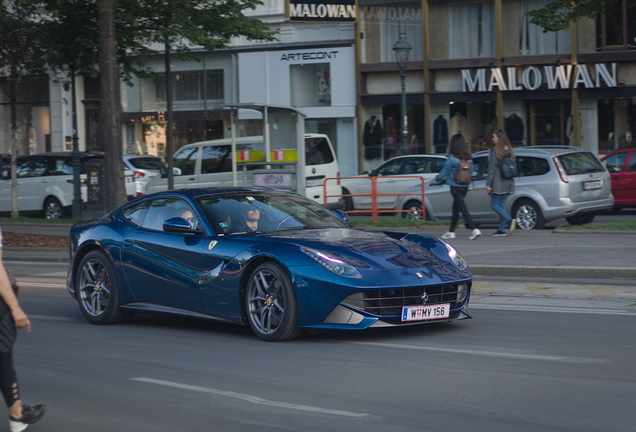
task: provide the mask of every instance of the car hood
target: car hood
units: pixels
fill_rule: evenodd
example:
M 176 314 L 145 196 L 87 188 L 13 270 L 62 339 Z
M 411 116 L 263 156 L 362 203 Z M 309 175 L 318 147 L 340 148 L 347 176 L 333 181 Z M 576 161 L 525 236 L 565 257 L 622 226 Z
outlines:
M 335 253 L 359 260 L 367 264 L 372 268 L 384 270 L 411 269 L 419 269 L 452 265 L 448 250 L 443 242 L 431 236 L 425 235 L 358 229 L 338 228 L 328 229 L 309 229 L 280 231 L 263 235 L 271 239 L 280 239 L 291 240 L 298 245 Z

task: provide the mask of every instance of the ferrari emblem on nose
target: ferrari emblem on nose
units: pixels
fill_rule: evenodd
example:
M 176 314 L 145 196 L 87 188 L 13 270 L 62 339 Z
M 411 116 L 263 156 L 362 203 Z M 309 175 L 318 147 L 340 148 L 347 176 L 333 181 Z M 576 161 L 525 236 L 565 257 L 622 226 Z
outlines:
M 422 305 L 426 305 L 426 304 L 428 300 L 428 296 L 426 292 L 425 290 L 421 296 L 421 299 Z
M 218 242 L 219 241 L 211 241 L 208 246 L 208 250 L 210 250 L 215 247 Z

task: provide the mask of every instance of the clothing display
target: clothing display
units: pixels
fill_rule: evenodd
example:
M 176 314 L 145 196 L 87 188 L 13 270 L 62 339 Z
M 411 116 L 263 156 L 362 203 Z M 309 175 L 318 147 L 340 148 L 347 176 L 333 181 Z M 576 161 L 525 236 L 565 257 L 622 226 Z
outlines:
M 451 119 L 450 123 L 451 133 L 452 137 L 457 134 L 465 134 L 467 130 L 467 118 L 460 113 L 458 111 Z
M 505 130 L 512 145 L 517 146 L 523 145 L 524 127 L 523 120 L 513 112 L 509 117 L 505 119 Z
M 371 116 L 371 118 L 365 122 L 363 135 L 364 155 L 365 159 L 371 159 L 380 158 L 382 155 L 382 149 L 383 129 L 380 120 L 375 116 Z
M 443 115 L 439 115 L 435 120 L 433 124 L 433 142 L 434 148 L 435 153 L 446 153 L 449 140 L 448 133 L 448 123 L 446 119 Z

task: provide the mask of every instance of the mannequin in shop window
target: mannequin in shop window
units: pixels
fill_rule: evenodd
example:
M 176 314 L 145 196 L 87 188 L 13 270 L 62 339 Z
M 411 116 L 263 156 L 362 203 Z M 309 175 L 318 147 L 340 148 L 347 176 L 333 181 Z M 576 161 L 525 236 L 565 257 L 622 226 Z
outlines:
M 383 129 L 380 121 L 374 114 L 365 123 L 363 135 L 364 157 L 368 160 L 382 157 L 382 147 Z
M 505 130 L 508 136 L 510 143 L 514 146 L 519 146 L 523 145 L 524 125 L 522 120 L 516 113 L 512 113 L 509 117 L 505 119 Z
M 399 144 L 397 140 L 397 133 L 394 120 L 392 116 L 388 116 L 384 122 L 384 160 L 390 159 L 395 151 L 399 148 Z
M 435 153 L 446 153 L 448 142 L 448 124 L 446 118 L 440 114 L 433 124 L 433 144 L 435 149 Z
M 467 125 L 467 120 L 465 116 L 458 111 L 453 116 L 450 121 L 451 131 L 451 135 L 462 134 L 466 133 Z
M 629 148 L 634 147 L 636 146 L 636 142 L 635 140 L 632 136 L 632 132 L 631 131 L 627 131 L 625 135 L 619 139 L 619 148 Z
M 615 137 L 614 132 L 609 132 L 606 147 L 606 151 L 609 152 L 610 152 L 616 149 Z

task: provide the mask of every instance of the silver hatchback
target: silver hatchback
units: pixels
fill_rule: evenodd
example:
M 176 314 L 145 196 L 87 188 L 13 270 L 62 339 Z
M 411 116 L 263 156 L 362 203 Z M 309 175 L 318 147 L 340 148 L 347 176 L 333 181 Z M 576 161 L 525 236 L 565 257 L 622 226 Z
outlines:
M 563 218 L 573 225 L 588 223 L 592 222 L 596 214 L 610 210 L 615 202 L 611 192 L 611 186 L 609 173 L 594 154 L 578 147 L 560 146 L 515 147 L 515 153 L 521 175 L 515 179 L 515 191 L 506 201 L 507 212 L 516 218 L 518 227 L 526 230 L 543 228 L 545 222 Z M 496 224 L 499 220 L 498 215 L 490 208 L 490 198 L 486 190 L 488 150 L 473 154 L 473 181 L 466 196 L 466 203 L 471 214 L 477 224 Z M 426 218 L 432 220 L 446 220 L 452 217 L 452 200 L 448 185 L 427 185 L 425 190 Z M 421 201 L 407 195 L 399 198 L 395 209 L 412 210 L 421 210 Z M 420 219 L 423 213 L 414 211 L 406 213 L 397 213 L 403 217 Z M 417 193 L 420 187 L 412 187 L 406 193 Z

